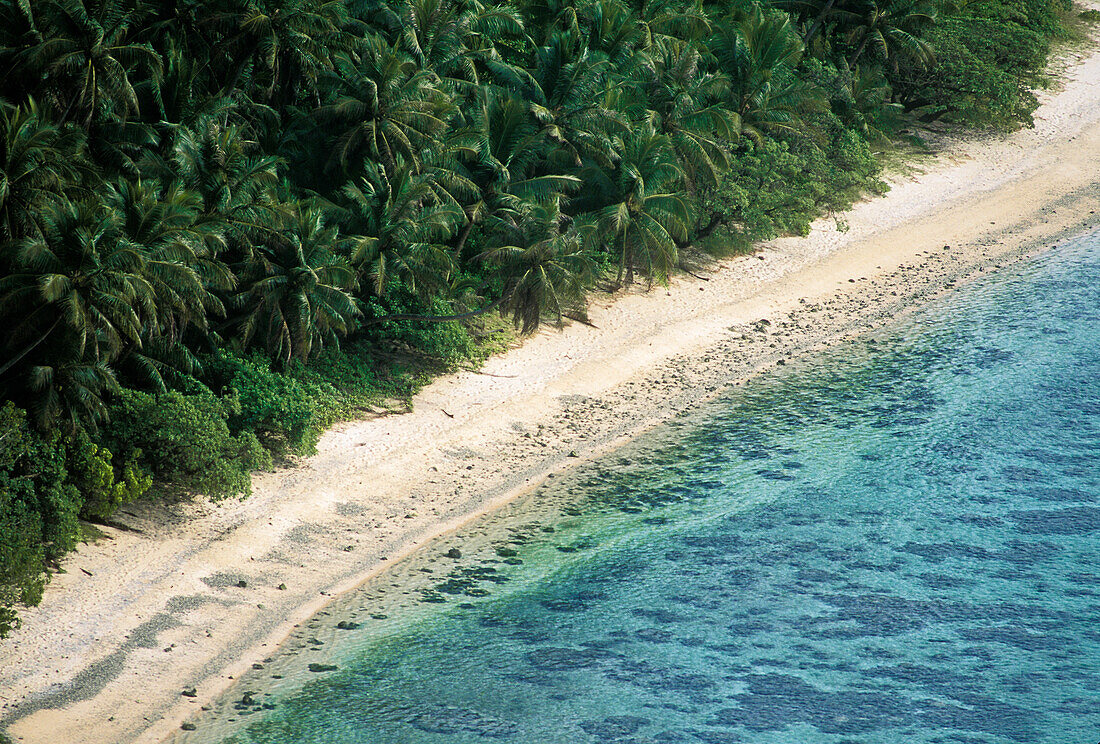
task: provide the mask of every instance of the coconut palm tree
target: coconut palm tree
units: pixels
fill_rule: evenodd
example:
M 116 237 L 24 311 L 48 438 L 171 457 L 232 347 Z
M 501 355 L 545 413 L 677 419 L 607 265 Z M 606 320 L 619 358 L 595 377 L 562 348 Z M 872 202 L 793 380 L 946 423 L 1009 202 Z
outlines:
M 315 95 L 320 75 L 332 68 L 332 56 L 337 52 L 350 50 L 354 44 L 354 37 L 345 29 L 351 21 L 346 3 L 341 0 L 247 0 L 243 7 L 220 14 L 223 25 L 227 22 L 236 26 L 223 45 L 225 58 L 220 63 L 230 72 L 220 94 L 229 95 L 237 86 L 243 73 L 250 69 L 253 84 L 259 88 L 265 100 L 284 104 L 294 101 L 298 94 Z
M 87 172 L 83 157 L 84 133 L 74 127 L 60 127 L 47 121 L 32 99 L 22 106 L 0 109 L 0 241 L 12 241 L 38 233 L 43 214 L 78 190 Z
M 19 53 L 14 60 L 17 73 L 41 82 L 37 86 L 37 98 L 48 103 L 58 114 L 60 122 L 77 121 L 87 128 L 96 117 L 107 116 L 120 119 L 139 112 L 138 99 L 134 86 L 134 73 L 157 77 L 161 68 L 160 58 L 148 44 L 134 43 L 131 39 L 133 28 L 142 22 L 143 10 L 128 4 L 107 0 L 91 5 L 78 0 L 46 0 L 34 6 L 34 16 L 41 31 L 41 40 Z
M 357 183 L 345 185 L 342 195 L 345 211 L 344 223 L 353 246 L 351 260 L 360 273 L 362 286 L 378 297 L 384 296 L 392 282 L 400 281 L 425 300 L 449 286 L 458 268 L 454 253 L 447 243 L 456 233 L 463 214 L 460 208 L 449 200 L 432 173 L 419 173 L 399 159 L 392 174 L 377 165 Z
M 553 318 L 560 325 L 564 317 L 584 318 L 586 314 L 586 290 L 593 276 L 593 260 L 582 235 L 560 210 L 560 197 L 543 203 L 527 203 L 503 217 L 490 217 L 491 234 L 495 244 L 477 257 L 478 261 L 491 267 L 501 287 L 499 307 L 502 314 L 511 315 L 515 326 L 525 334 L 533 332 L 546 317 Z
M 228 266 L 212 258 L 224 242 L 221 222 L 203 216 L 201 199 L 178 183 L 162 186 L 155 181 L 118 181 L 110 185 L 106 197 L 106 203 L 118 220 L 122 241 L 141 251 L 145 257 L 144 275 L 153 287 L 157 299 L 155 322 L 147 324 L 146 335 L 178 340 L 188 328 L 207 329 L 207 315 L 223 316 L 226 310 L 215 291 L 225 293 L 234 287 L 235 279 Z
M 738 18 L 732 17 L 717 25 L 718 31 L 709 41 L 709 48 L 720 70 L 730 80 L 730 106 L 739 118 L 741 133 L 758 142 L 766 132 L 796 134 L 802 131 L 803 115 L 825 109 L 827 105 L 826 93 L 811 82 L 795 74 L 805 49 L 799 35 L 786 14 L 765 12 L 755 5 L 753 11 Z
M 599 210 L 596 214 L 598 230 L 619 258 L 618 281 L 623 284 L 632 284 L 636 270 L 640 270 L 648 279 L 663 283 L 667 280 L 678 261 L 677 241 L 685 239 L 690 221 L 690 208 L 682 192 L 684 173 L 677 163 L 675 153 L 667 136 L 657 133 L 650 124 L 638 126 L 636 133 L 625 141 L 617 169 L 604 177 L 604 186 L 613 196 L 611 203 Z
M 471 229 L 476 223 L 503 210 L 521 211 L 526 202 L 556 202 L 558 194 L 575 190 L 580 184 L 580 178 L 569 174 L 548 173 L 538 167 L 545 159 L 549 141 L 547 128 L 540 125 L 527 103 L 516 96 L 500 90 L 488 90 L 466 116 L 471 126 L 471 137 L 467 140 L 474 156 L 467 165 L 471 180 L 478 189 L 478 198 L 466 207 L 467 221 L 459 237 L 456 249 L 460 253 Z
M 729 163 L 729 145 L 739 136 L 740 118 L 724 106 L 729 94 L 729 81 L 724 75 L 703 71 L 702 55 L 694 46 L 681 42 L 670 42 L 657 54 L 650 53 L 654 62 L 643 77 L 644 101 L 657 131 L 668 137 L 691 191 L 698 185 L 713 186 Z
M 401 19 L 401 38 L 403 45 L 421 67 L 433 70 L 450 85 L 467 93 L 482 82 L 486 72 L 503 80 L 513 80 L 524 77 L 522 69 L 509 64 L 502 58 L 498 46 L 508 47 L 513 40 L 520 42 L 525 41 L 524 26 L 519 12 L 509 4 L 486 4 L 476 0 L 461 2 L 453 0 L 405 0 L 395 8 Z
M 96 419 L 101 404 L 84 397 L 112 387 L 114 377 L 107 367 L 128 345 L 140 346 L 144 328 L 156 322 L 157 300 L 153 284 L 146 276 L 148 261 L 142 250 L 123 240 L 115 214 L 96 201 L 60 202 L 53 205 L 40 217 L 41 233 L 23 239 L 15 245 L 14 271 L 0 279 L 0 315 L 12 321 L 5 339 L 5 363 L 0 366 L 0 376 L 24 370 L 24 379 L 12 384 L 35 394 L 32 404 L 43 422 L 53 420 L 65 410 Z M 79 405 L 63 406 L 67 388 L 81 399 Z
M 611 167 L 615 156 L 612 134 L 625 132 L 630 126 L 626 116 L 614 106 L 616 99 L 608 96 L 608 83 L 613 70 L 612 64 L 606 55 L 588 49 L 583 35 L 578 30 L 568 30 L 553 34 L 546 45 L 536 49 L 533 76 L 536 85 L 527 94 L 532 112 L 545 129 L 547 138 L 558 146 L 548 152 L 549 167 L 561 171 L 579 167 L 585 159 L 591 159 L 605 167 Z
M 876 0 L 861 0 L 851 14 L 851 20 L 848 24 L 847 39 L 855 47 L 847 59 L 848 68 L 854 68 L 864 53 L 870 50 L 896 70 L 899 57 L 906 58 L 916 63 L 918 67 L 930 67 L 934 62 L 935 56 L 931 45 L 919 36 L 919 32 L 925 27 L 935 22 L 936 12 L 934 4 L 928 0 L 889 0 L 883 3 Z
M 154 158 L 147 169 L 151 176 L 168 183 L 178 181 L 201 199 L 203 216 L 221 224 L 218 235 L 225 239 L 210 243 L 212 250 L 224 245 L 236 257 L 249 254 L 254 246 L 268 238 L 291 212 L 278 193 L 280 160 L 276 157 L 262 154 L 236 125 L 223 126 L 213 117 L 203 117 L 195 127 L 179 127 L 176 131 L 176 144 L 170 160 L 164 162 Z
M 237 337 L 244 348 L 259 346 L 274 360 L 284 364 L 293 358 L 304 359 L 325 346 L 338 346 L 339 337 L 347 334 L 360 313 L 350 292 L 356 286 L 355 273 L 346 260 L 332 251 L 339 241 L 337 228 L 326 225 L 323 211 L 316 204 L 300 203 L 296 208 L 292 219 L 242 266 L 238 293 L 233 299 L 234 323 Z
M 451 97 L 440 89 L 440 80 L 434 72 L 421 68 L 408 53 L 376 36 L 367 36 L 354 56 L 344 55 L 337 58 L 331 86 L 335 100 L 317 109 L 318 119 L 336 130 L 330 165 L 343 167 L 345 173 L 358 174 L 367 157 L 381 163 L 390 171 L 395 169 L 398 156 L 414 166 L 419 166 L 421 151 L 426 147 L 435 144 L 447 129 L 449 119 L 458 111 Z

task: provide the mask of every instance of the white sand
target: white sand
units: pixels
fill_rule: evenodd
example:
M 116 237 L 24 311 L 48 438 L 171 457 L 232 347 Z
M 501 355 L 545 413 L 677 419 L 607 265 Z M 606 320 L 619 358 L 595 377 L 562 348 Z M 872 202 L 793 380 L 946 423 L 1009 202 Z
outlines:
M 797 353 L 880 323 L 962 279 L 1100 223 L 1100 198 L 1100 53 L 1067 60 L 1065 86 L 1045 96 L 1033 130 L 951 145 L 925 175 L 895 182 L 889 196 L 860 204 L 843 217 L 851 228 L 842 234 L 829 219 L 816 224 L 809 237 L 771 241 L 760 256 L 728 261 L 706 280 L 676 280 L 670 288 L 630 294 L 592 309 L 596 329 L 579 325 L 541 334 L 484 366 L 486 374 L 464 373 L 440 378 L 416 396 L 413 413 L 344 424 L 325 434 L 317 455 L 295 469 L 257 476 L 251 499 L 219 505 L 187 504 L 122 517 L 142 532 L 107 530 L 113 539 L 83 547 L 65 562 L 66 574 L 55 576 L 40 607 L 24 610 L 24 627 L 0 646 L 0 717 L 18 742 L 84 744 L 161 741 L 254 662 L 269 655 L 290 630 L 329 600 L 432 537 L 506 500 L 551 473 L 593 456 L 731 383 Z M 763 333 L 751 327 L 761 317 L 772 321 Z M 197 698 L 180 696 L 188 687 L 197 687 Z

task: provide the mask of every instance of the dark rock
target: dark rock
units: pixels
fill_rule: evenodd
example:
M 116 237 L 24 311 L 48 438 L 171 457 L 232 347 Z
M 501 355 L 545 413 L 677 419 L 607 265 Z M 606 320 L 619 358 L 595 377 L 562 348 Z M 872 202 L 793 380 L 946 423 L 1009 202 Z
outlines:
M 307 669 L 311 672 L 318 673 L 332 671 L 339 669 L 336 665 L 317 663 L 310 663 Z
M 453 559 L 461 559 L 462 555 L 461 551 L 457 548 L 452 548 L 445 553 L 445 557 Z
M 195 724 L 189 722 L 185 722 L 180 726 L 181 730 L 188 731 L 193 731 L 197 728 Z
M 182 696 L 193 698 L 197 697 L 197 692 L 196 688 L 192 687 L 193 688 L 188 688 L 182 691 Z

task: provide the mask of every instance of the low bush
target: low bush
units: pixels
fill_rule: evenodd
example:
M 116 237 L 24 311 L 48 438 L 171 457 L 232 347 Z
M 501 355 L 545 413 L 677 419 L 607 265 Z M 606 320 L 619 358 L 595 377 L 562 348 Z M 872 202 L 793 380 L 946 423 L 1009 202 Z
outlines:
M 111 425 L 104 435 L 111 449 L 130 461 L 138 462 L 161 481 L 204 494 L 214 499 L 251 493 L 251 471 L 271 467 L 271 458 L 253 431 L 230 432 L 229 420 L 241 414 L 241 405 L 235 393 L 219 397 L 211 393 L 184 394 L 177 391 L 156 395 L 133 390 L 123 390 L 110 410 Z

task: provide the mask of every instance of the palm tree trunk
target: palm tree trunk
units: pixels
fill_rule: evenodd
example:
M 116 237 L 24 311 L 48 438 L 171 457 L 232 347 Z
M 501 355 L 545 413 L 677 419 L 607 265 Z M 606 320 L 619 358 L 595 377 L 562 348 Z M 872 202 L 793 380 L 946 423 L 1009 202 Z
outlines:
M 63 317 L 59 316 L 45 333 L 32 343 L 26 347 L 17 355 L 0 366 L 0 375 L 2 375 L 40 344 L 52 333 L 61 321 Z
M 822 26 L 827 15 L 835 3 L 835 0 L 827 0 L 827 1 L 807 32 L 804 38 L 804 44 L 808 49 L 811 42 Z
M 454 251 L 456 256 L 460 256 L 465 244 L 474 224 L 474 220 L 469 218 L 467 223 L 460 234 Z
M 721 225 L 725 222 L 725 218 L 723 214 L 717 212 L 711 215 L 710 221 L 702 228 L 696 231 L 694 235 L 683 241 L 676 241 L 678 251 L 684 251 L 688 249 L 698 241 L 708 237 Z
M 870 32 L 863 37 L 861 42 L 850 59 L 848 65 L 849 69 L 853 69 L 858 59 L 866 48 L 870 38 Z
M 407 320 L 431 322 L 452 322 L 478 316 L 497 308 L 507 299 L 507 294 L 483 307 L 469 312 L 444 316 L 434 316 L 415 314 L 393 314 L 370 319 L 363 321 L 359 326 L 366 326 L 393 320 Z

